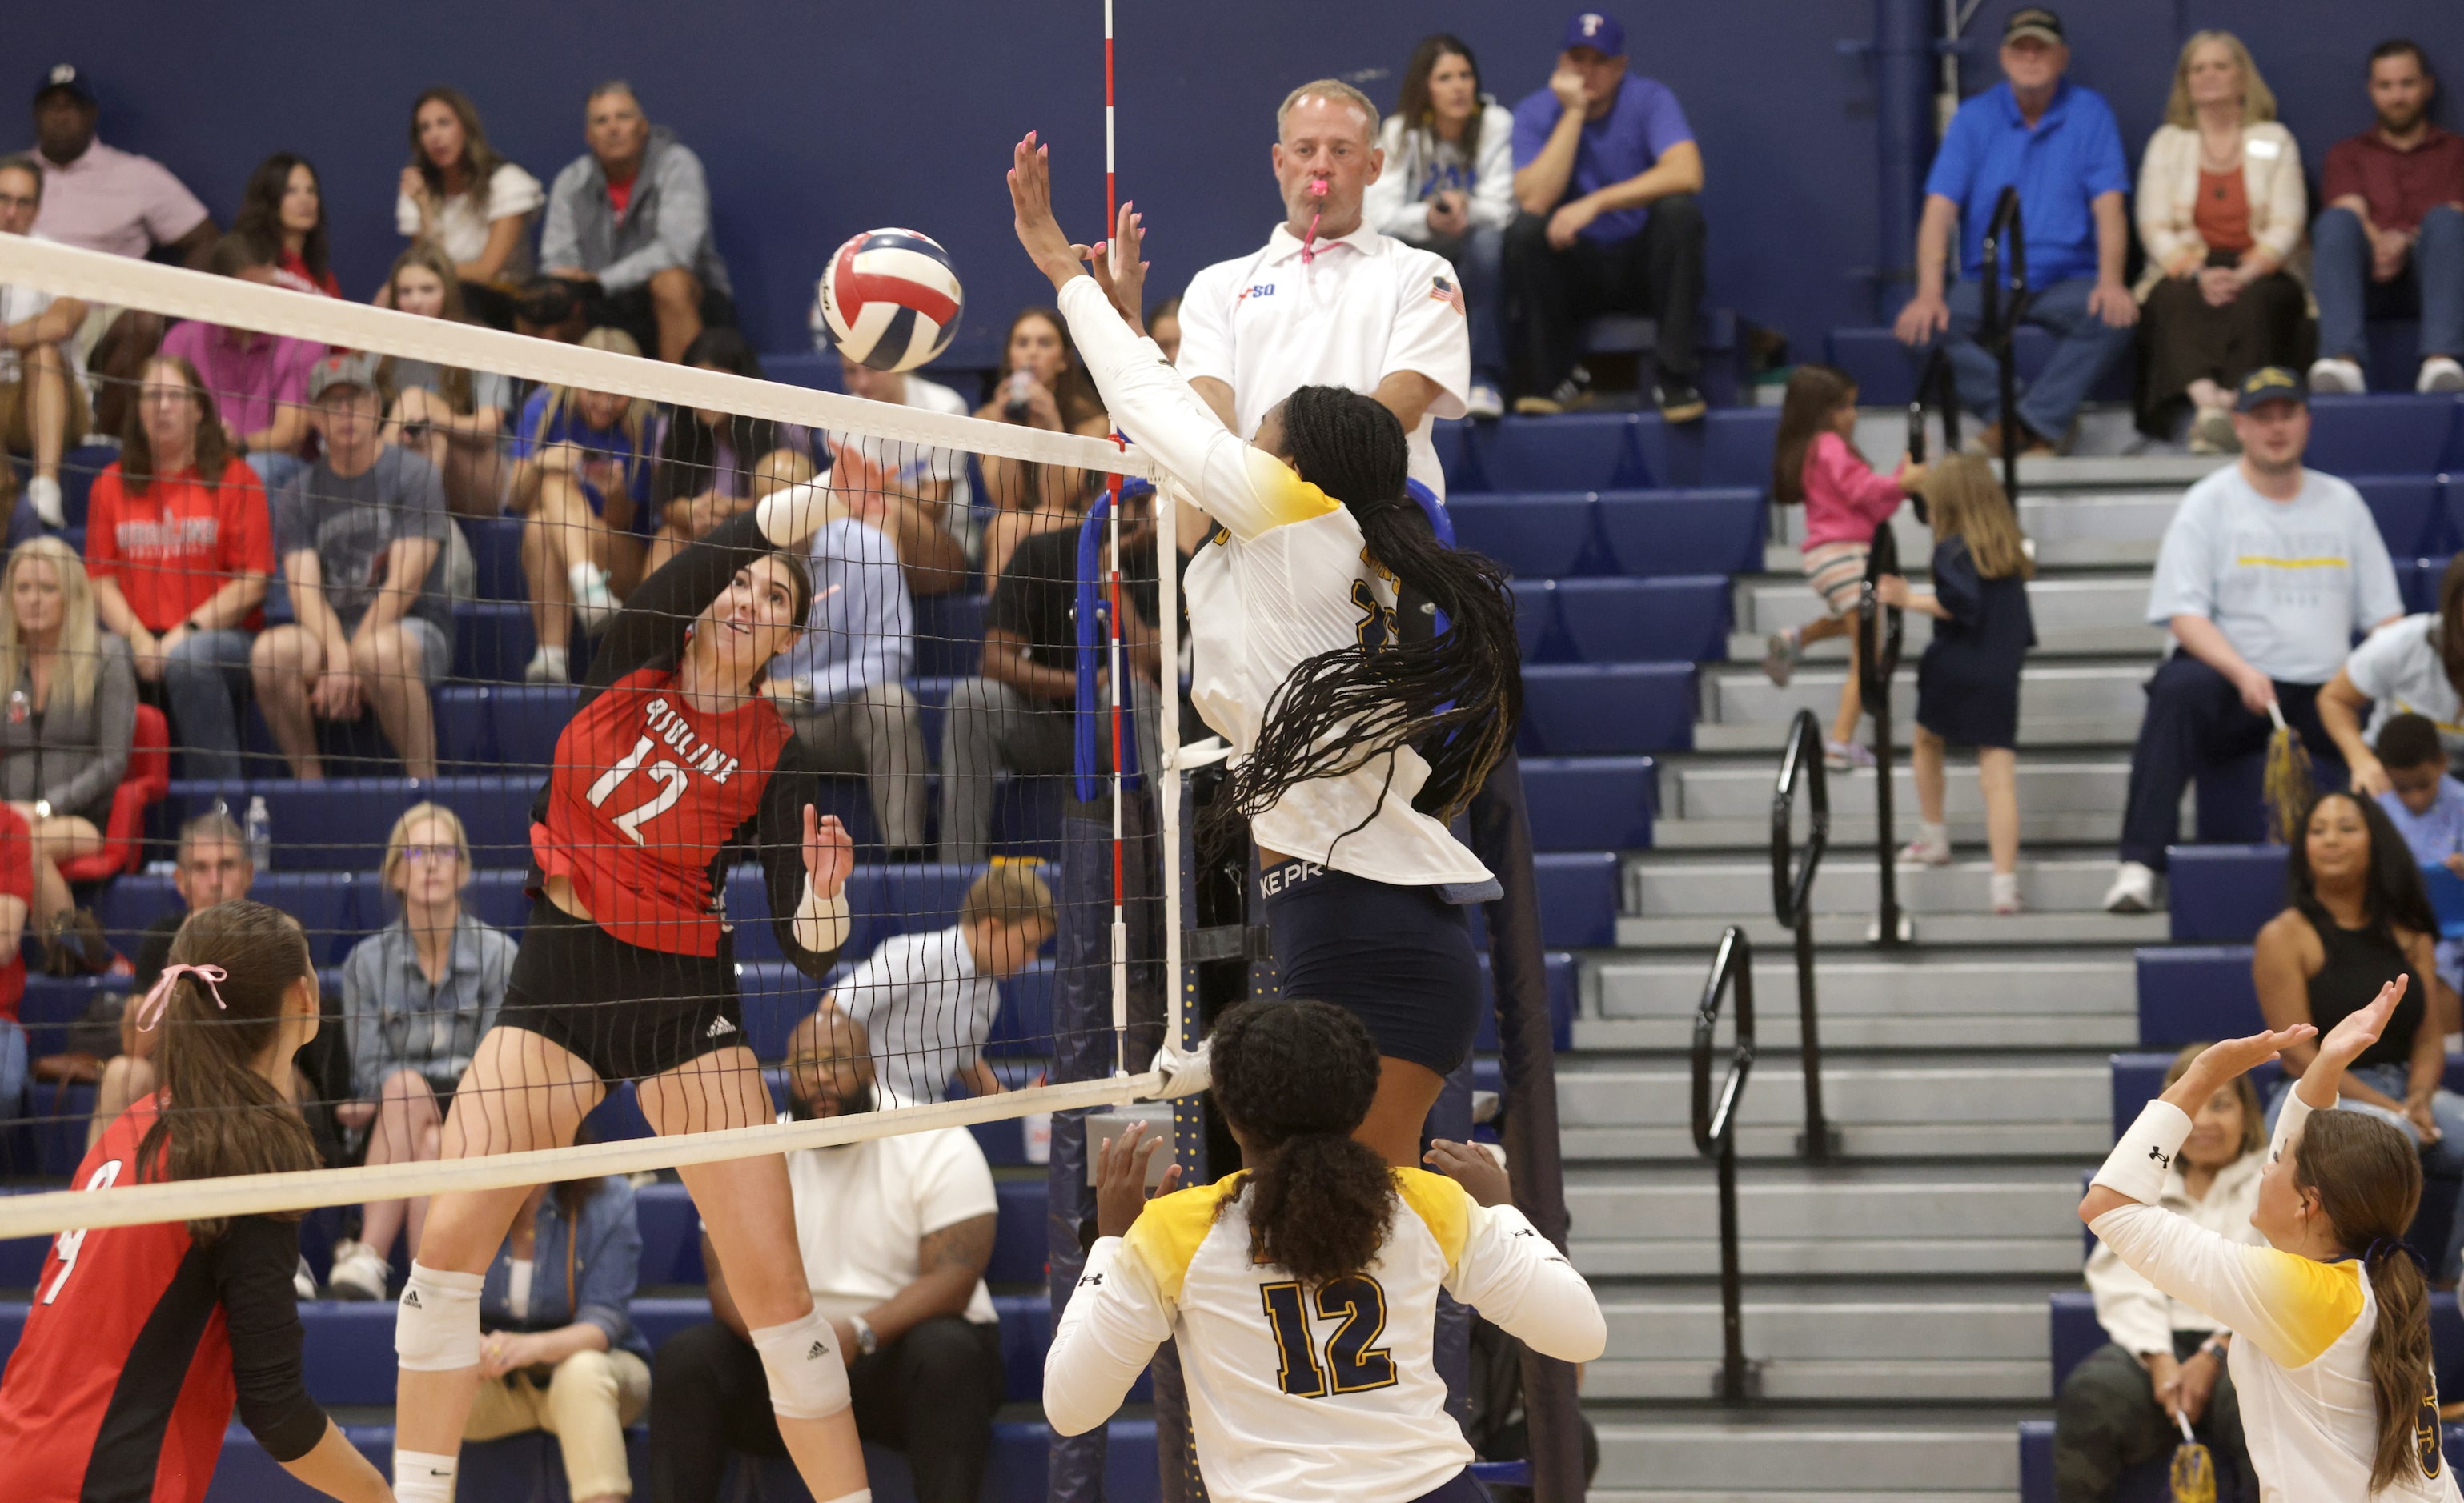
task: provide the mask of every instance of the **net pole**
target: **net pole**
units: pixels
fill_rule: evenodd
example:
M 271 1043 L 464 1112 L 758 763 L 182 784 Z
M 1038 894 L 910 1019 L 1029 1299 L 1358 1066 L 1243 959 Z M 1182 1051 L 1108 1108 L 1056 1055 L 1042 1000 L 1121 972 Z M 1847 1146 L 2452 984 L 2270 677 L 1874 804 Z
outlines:
M 1110 589 L 1111 627 L 1109 647 L 1111 684 L 1113 900 L 1111 932 L 1111 1006 L 1116 1075 L 1127 1072 L 1128 976 L 1128 945 L 1125 904 L 1123 701 L 1129 687 L 1124 677 L 1121 582 L 1121 475 L 1113 470 L 1108 478 L 1111 504 L 1108 521 L 1111 546 Z M 1114 74 L 1112 0 L 1104 0 L 1105 140 L 1106 215 L 1103 233 L 1107 254 L 1114 254 L 1117 204 L 1114 137 Z

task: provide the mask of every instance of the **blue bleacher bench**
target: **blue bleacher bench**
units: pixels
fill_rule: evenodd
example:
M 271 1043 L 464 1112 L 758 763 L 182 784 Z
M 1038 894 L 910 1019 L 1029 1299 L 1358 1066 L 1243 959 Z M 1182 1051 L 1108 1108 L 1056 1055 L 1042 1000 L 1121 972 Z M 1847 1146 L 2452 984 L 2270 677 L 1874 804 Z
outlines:
M 2449 394 L 2376 393 L 2365 395 L 2321 394 L 2311 399 L 2311 432 L 2303 462 L 2310 468 L 2338 475 L 2427 474 L 2459 467 L 2456 449 L 2458 414 L 2464 409 L 2455 396 Z
M 2458 541 L 2451 521 L 2447 497 L 2454 483 L 2443 475 L 2388 475 L 2369 474 L 2349 477 L 2366 504 L 2392 556 L 2399 557 L 2427 556 L 2453 553 Z
M 2252 948 L 2247 944 L 2143 948 L 2135 952 L 2140 1044 L 2146 1048 L 2179 1048 L 2189 1043 L 2248 1035 L 2264 1028 L 2251 974 Z
M 1525 668 L 1525 713 L 1520 742 L 1525 754 L 1541 757 L 1623 754 L 1689 750 L 1695 715 L 1695 669 L 1691 664 L 1541 664 Z
M 1604 851 L 1535 853 L 1533 866 L 1544 946 L 1553 950 L 1606 947 L 1615 944 L 1619 864 L 1617 853 Z
M 2177 845 L 2168 848 L 2168 904 L 2171 938 L 2190 943 L 2249 942 L 2263 925 L 2286 908 L 2285 846 L 2270 844 Z
M 1648 848 L 1656 801 L 1656 768 L 1648 755 L 1529 757 L 1520 763 L 1533 846 L 1541 851 Z

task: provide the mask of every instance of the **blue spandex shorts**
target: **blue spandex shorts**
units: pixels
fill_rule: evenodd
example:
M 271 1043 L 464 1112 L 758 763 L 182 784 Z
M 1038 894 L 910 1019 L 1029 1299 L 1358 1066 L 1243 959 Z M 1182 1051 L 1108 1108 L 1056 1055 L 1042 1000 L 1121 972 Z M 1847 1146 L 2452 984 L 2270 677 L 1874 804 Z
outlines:
M 1260 876 L 1265 913 L 1285 997 L 1320 999 L 1353 1012 L 1368 1028 L 1381 1055 L 1422 1065 L 1443 1077 L 1467 1058 L 1478 1034 L 1483 984 L 1463 907 L 1445 902 L 1434 886 L 1394 886 L 1297 860 L 1268 868 Z

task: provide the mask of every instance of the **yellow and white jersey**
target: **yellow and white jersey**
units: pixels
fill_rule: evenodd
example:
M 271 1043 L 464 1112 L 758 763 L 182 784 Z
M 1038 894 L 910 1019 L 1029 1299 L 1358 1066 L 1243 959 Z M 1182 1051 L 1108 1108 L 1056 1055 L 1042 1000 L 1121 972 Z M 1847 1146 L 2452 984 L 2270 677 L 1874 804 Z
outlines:
M 2369 1491 L 2379 1422 L 2367 1358 L 2378 1311 L 2368 1274 L 2358 1258 L 2330 1263 L 2269 1248 L 2234 1243 L 2152 1203 L 2166 1170 L 2191 1129 L 2189 1117 L 2160 1100 L 2147 1105 L 2095 1180 L 2137 1202 L 2099 1215 L 2091 1228 L 2119 1257 L 2170 1296 L 2208 1314 L 2235 1334 L 2228 1362 L 2264 1503 L 2378 1499 L 2456 1503 L 2459 1490 L 2441 1454 L 2434 1381 L 2426 1371 L 2414 1427 L 2416 1461 L 2377 1492 Z M 2296 1140 L 2311 1109 L 2296 1096 L 2288 1098 L 2272 1152 Z
M 1236 766 L 1255 745 L 1269 700 L 1298 664 L 1331 650 L 1393 638 L 1397 581 L 1368 561 L 1361 531 L 1348 509 L 1279 461 L 1229 432 L 1151 340 L 1134 337 L 1089 277 L 1066 285 L 1059 299 L 1079 350 L 1117 425 L 1169 474 L 1161 494 L 1182 490 L 1219 525 L 1216 534 L 1198 550 L 1185 575 L 1193 669 L 1190 700 L 1209 727 L 1225 738 Z M 1485 865 L 1438 820 L 1411 807 L 1430 770 L 1417 751 L 1401 746 L 1345 775 L 1302 782 L 1252 822 L 1259 846 L 1388 884 L 1480 883 L 1491 879 Z
M 1605 1322 L 1589 1287 L 1552 1245 L 1511 1207 L 1482 1208 L 1453 1181 L 1414 1168 L 1393 1171 L 1398 1201 L 1388 1240 L 1363 1274 L 1312 1290 L 1253 1258 L 1238 1176 L 1151 1201 L 1126 1237 L 1098 1240 L 1047 1351 L 1044 1406 L 1059 1433 L 1081 1434 L 1110 1417 L 1164 1340 L 1177 1340 L 1200 1470 L 1211 1496 L 1224 1503 L 1407 1503 L 1443 1485 L 1473 1459 L 1458 1425 L 1443 1409 L 1445 1390 L 1431 1355 L 1437 1296 L 1441 1288 L 1544 1354 L 1575 1362 L 1595 1359 L 1605 1347 Z

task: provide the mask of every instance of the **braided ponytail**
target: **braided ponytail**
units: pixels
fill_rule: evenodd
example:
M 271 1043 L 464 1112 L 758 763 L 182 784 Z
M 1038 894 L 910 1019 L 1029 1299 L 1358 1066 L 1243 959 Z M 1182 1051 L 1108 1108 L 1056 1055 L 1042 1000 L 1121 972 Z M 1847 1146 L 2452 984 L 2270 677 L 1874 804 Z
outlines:
M 1217 855 L 1232 846 L 1248 819 L 1270 809 L 1299 782 L 1342 776 L 1385 758 L 1390 787 L 1395 750 L 1411 744 L 1428 763 L 1430 775 L 1412 800 L 1415 809 L 1444 820 L 1465 805 L 1510 745 L 1521 720 L 1522 689 L 1512 598 L 1502 567 L 1480 554 L 1439 545 L 1425 517 L 1404 494 L 1409 450 L 1398 420 L 1375 399 L 1334 386 L 1304 386 L 1280 406 L 1287 458 L 1301 475 L 1348 508 L 1362 530 L 1368 562 L 1393 576 L 1399 596 L 1428 602 L 1448 619 L 1443 634 L 1365 630 L 1359 642 L 1298 663 L 1268 702 L 1256 743 L 1200 818 L 1203 849 Z

